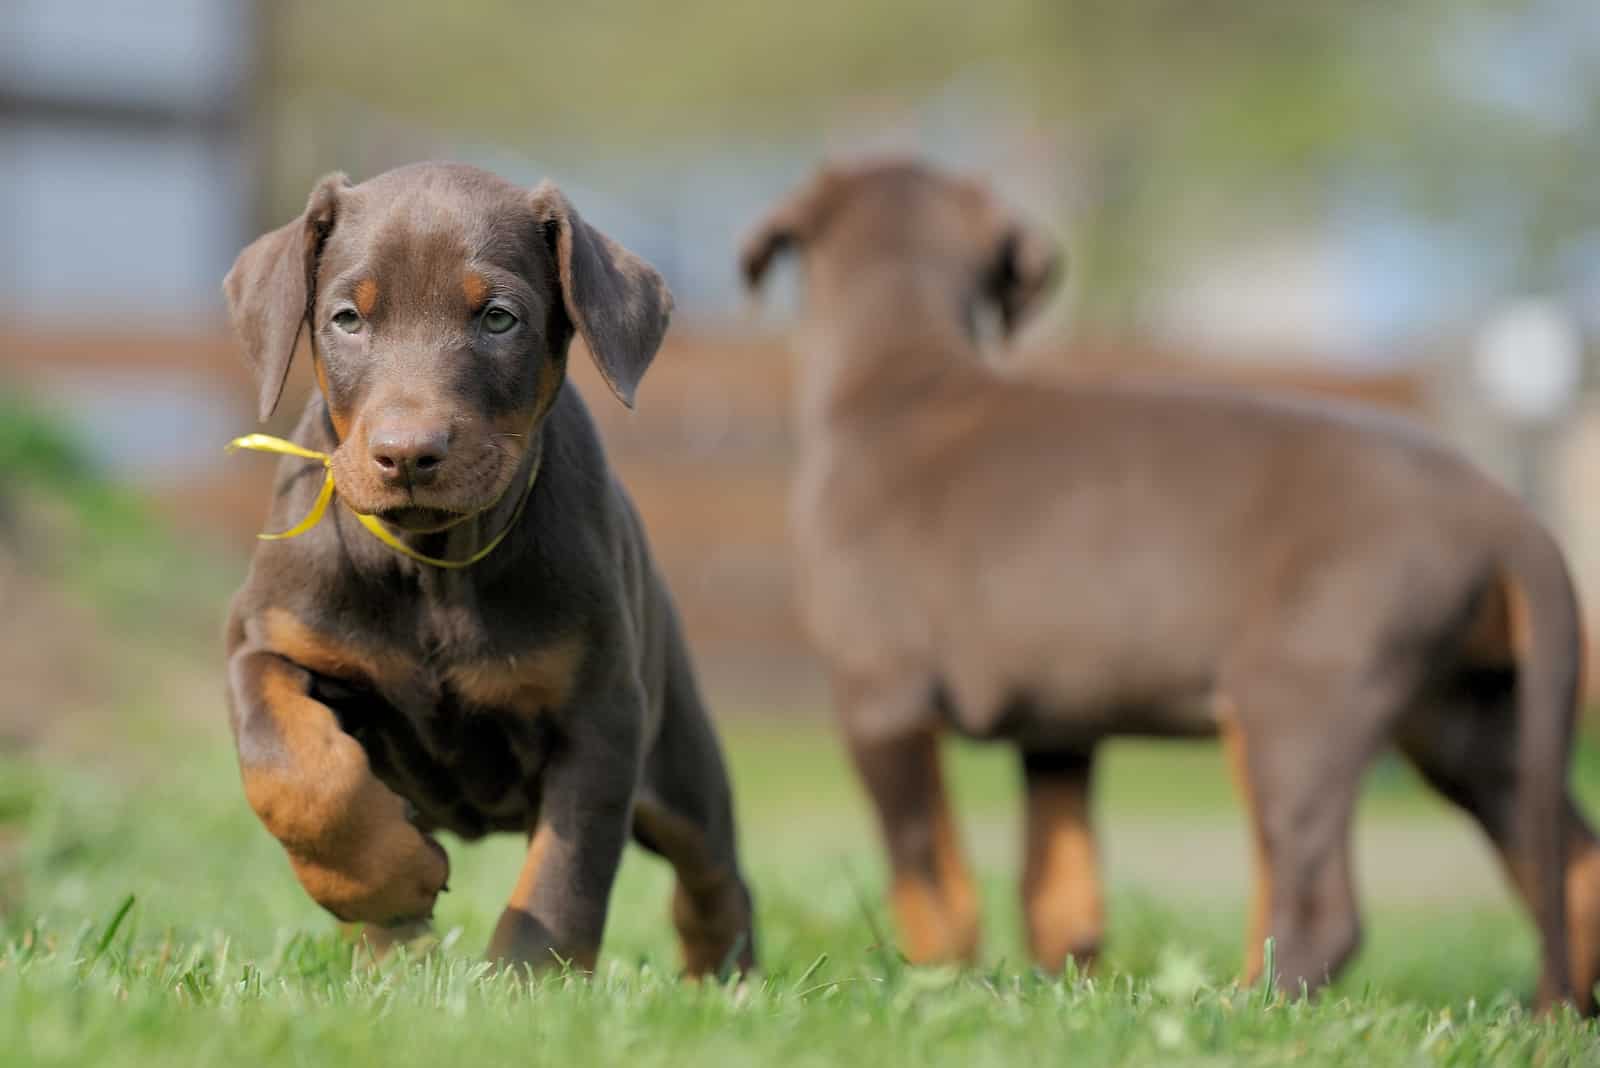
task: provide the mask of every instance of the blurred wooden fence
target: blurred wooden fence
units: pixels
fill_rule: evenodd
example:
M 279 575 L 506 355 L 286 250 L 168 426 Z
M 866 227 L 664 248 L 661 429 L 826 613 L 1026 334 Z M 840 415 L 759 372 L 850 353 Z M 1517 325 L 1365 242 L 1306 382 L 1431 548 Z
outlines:
M 815 690 L 816 678 L 798 631 L 790 594 L 785 535 L 785 499 L 793 443 L 788 420 L 793 358 L 782 339 L 677 329 L 648 375 L 632 413 L 612 400 L 581 350 L 573 353 L 572 374 L 602 426 L 609 453 L 645 517 L 656 556 L 669 578 L 697 654 L 720 684 L 780 705 Z M 139 479 L 155 502 L 179 525 L 245 552 L 263 519 L 273 463 L 259 458 L 221 456 L 222 435 L 252 429 L 252 392 L 236 348 L 226 336 L 140 336 L 91 338 L 12 333 L 0 348 L 0 377 L 49 394 L 65 374 L 77 383 L 104 381 L 108 393 L 142 380 L 159 394 L 187 390 L 208 405 L 232 403 L 232 411 L 220 418 L 208 408 L 186 450 L 212 461 Z M 1409 373 L 1361 378 L 1320 370 L 1193 361 L 1160 351 L 1087 346 L 1074 349 L 1034 349 L 1023 355 L 1032 374 L 1074 377 L 1153 373 L 1345 396 L 1427 416 L 1425 383 Z M 287 432 L 311 379 L 303 358 L 297 363 L 284 404 L 269 429 Z

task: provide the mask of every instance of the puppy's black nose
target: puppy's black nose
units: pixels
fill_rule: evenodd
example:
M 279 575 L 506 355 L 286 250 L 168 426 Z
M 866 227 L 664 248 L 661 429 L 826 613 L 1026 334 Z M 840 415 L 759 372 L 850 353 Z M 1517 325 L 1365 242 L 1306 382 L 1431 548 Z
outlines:
M 377 427 L 368 435 L 369 451 L 380 478 L 391 484 L 426 485 L 434 479 L 448 453 L 449 435 L 447 430 L 433 426 L 391 424 Z

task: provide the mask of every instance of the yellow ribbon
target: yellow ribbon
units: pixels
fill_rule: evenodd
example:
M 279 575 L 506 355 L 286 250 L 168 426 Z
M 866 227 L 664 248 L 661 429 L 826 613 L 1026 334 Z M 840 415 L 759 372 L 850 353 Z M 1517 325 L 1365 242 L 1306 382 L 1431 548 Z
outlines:
M 257 534 L 260 540 L 281 540 L 298 536 L 315 527 L 323 518 L 336 491 L 330 454 L 305 448 L 290 441 L 266 434 L 252 433 L 234 439 L 225 447 L 228 452 L 242 449 L 293 456 L 322 462 L 326 475 L 312 508 L 300 522 L 281 532 Z M 440 568 L 457 569 L 468 567 L 487 557 L 509 534 L 519 521 L 540 469 L 542 456 L 536 456 L 530 470 L 529 477 L 510 521 L 492 540 L 464 560 L 454 561 L 424 555 L 409 547 L 374 515 L 351 511 L 356 520 L 377 539 L 392 549 L 416 561 Z

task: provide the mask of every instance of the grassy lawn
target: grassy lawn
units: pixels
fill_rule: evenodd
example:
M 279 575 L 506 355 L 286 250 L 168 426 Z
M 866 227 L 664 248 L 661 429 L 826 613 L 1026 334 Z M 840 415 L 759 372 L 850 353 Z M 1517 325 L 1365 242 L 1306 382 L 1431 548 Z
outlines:
M 0 1064 L 270 1064 L 465 1063 L 476 1057 L 524 1063 L 733 1064 L 1012 1064 L 1025 1057 L 1080 1063 L 1559 1063 L 1600 1063 L 1600 1031 L 1574 1019 L 1532 1020 L 1519 1001 L 1533 981 L 1533 941 L 1523 920 L 1498 891 L 1416 906 L 1369 900 L 1368 948 L 1330 994 L 1306 1003 L 1235 986 L 1245 873 L 1195 896 L 1186 887 L 1207 877 L 1186 867 L 1159 881 L 1113 885 L 1109 956 L 1092 976 L 1040 977 L 1022 964 L 1013 894 L 1015 820 L 1011 763 L 1002 751 L 961 748 L 952 764 L 968 838 L 981 864 L 988 938 L 983 966 L 970 972 L 907 969 L 883 942 L 882 868 L 857 791 L 827 733 L 819 727 L 748 723 L 727 730 L 761 924 L 763 975 L 741 987 L 691 986 L 675 981 L 676 951 L 666 913 L 670 875 L 654 858 L 631 851 L 614 898 L 604 957 L 594 981 L 555 976 L 529 988 L 483 976 L 476 959 L 518 868 L 517 842 L 451 843 L 454 889 L 439 902 L 437 947 L 375 966 L 358 955 L 295 885 L 277 847 L 256 824 L 241 798 L 219 716 L 215 732 L 164 732 L 128 744 L 139 756 L 113 772 L 0 764 L 0 822 L 13 842 L 0 882 Z M 1112 851 L 1122 825 L 1165 826 L 1180 840 L 1185 828 L 1235 820 L 1219 760 L 1210 746 L 1118 745 L 1103 770 L 1101 814 Z M 1459 832 L 1454 821 L 1397 771 L 1377 774 L 1363 824 Z
M 0 710 L 0 727 L 50 726 L 34 757 L 0 756 L 0 1064 L 114 1065 L 621 1064 L 947 1065 L 1082 1064 L 1600 1064 L 1600 1029 L 1567 1015 L 1536 1020 L 1522 1006 L 1534 978 L 1533 937 L 1474 833 L 1392 761 L 1375 768 L 1363 806 L 1357 857 L 1367 904 L 1367 949 L 1329 993 L 1306 1003 L 1235 986 L 1248 878 L 1243 825 L 1214 745 L 1111 745 L 1098 771 L 1098 806 L 1111 887 L 1109 952 L 1092 975 L 1038 976 L 1023 962 L 1015 895 L 1018 843 L 1016 766 L 1003 748 L 951 747 L 951 780 L 984 895 L 984 962 L 970 971 L 907 969 L 886 942 L 882 860 L 857 787 L 825 726 L 748 718 L 719 703 L 739 800 L 747 865 L 757 897 L 763 972 L 737 987 L 679 983 L 664 865 L 631 850 L 614 896 L 601 968 L 592 980 L 555 975 L 531 985 L 486 975 L 477 959 L 519 867 L 519 842 L 447 843 L 453 857 L 452 891 L 438 903 L 438 943 L 375 965 L 295 885 L 282 854 L 245 807 L 224 725 L 215 618 L 239 566 L 175 547 L 126 496 L 95 481 L 43 426 L 0 407 L 0 471 L 42 471 L 50 477 L 12 487 L 12 500 L 46 517 L 47 562 L 58 587 L 93 604 L 99 630 L 23 631 L 31 642 L 69 641 L 102 703 Z M 1591 812 L 1600 808 L 1600 749 L 1584 751 L 1576 777 Z

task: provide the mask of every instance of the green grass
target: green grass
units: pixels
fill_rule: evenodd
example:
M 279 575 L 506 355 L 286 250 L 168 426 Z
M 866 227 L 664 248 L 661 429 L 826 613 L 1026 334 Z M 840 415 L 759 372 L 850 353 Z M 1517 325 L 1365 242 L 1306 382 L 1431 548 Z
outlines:
M 486 1062 L 636 1064 L 1010 1064 L 1037 1058 L 1082 1063 L 1577 1063 L 1600 1057 L 1600 1031 L 1570 1017 L 1531 1019 L 1521 1001 L 1533 978 L 1533 943 L 1522 917 L 1503 899 L 1470 898 L 1444 907 L 1410 908 L 1371 903 L 1368 948 L 1330 993 L 1306 1003 L 1235 986 L 1243 902 L 1188 898 L 1178 871 L 1168 885 L 1113 887 L 1109 956 L 1092 975 L 1040 976 L 1022 964 L 1011 856 L 981 869 L 987 936 L 984 963 L 971 971 L 908 969 L 883 941 L 882 866 L 858 794 L 828 733 L 814 726 L 739 724 L 726 731 L 741 798 L 747 860 L 758 897 L 764 973 L 738 988 L 679 984 L 667 905 L 671 875 L 655 859 L 631 850 L 615 893 L 602 967 L 593 981 L 558 975 L 528 986 L 485 975 L 477 959 L 518 866 L 518 842 L 452 843 L 453 889 L 438 905 L 440 945 L 373 965 L 296 888 L 279 851 L 244 806 L 220 722 L 215 734 L 140 752 L 117 772 L 0 764 L 0 833 L 25 831 L 0 874 L 0 1064 L 444 1064 Z M 1113 844 L 1124 820 L 1229 819 L 1225 779 L 1211 746 L 1115 746 L 1103 774 L 1101 816 Z M 993 826 L 1014 837 L 1014 769 L 1003 750 L 962 747 L 951 764 L 970 840 Z M 1367 819 L 1447 820 L 1405 777 L 1378 785 Z
M 29 564 L 97 608 L 109 624 L 158 641 L 195 641 L 198 629 L 213 639 L 222 600 L 237 580 L 238 564 L 219 552 L 176 540 L 165 522 L 132 490 L 101 477 L 77 441 L 48 413 L 0 381 L 0 542 L 10 533 L 4 525 L 15 521 L 12 513 L 33 520 L 20 526 Z
M 1039 976 L 1024 964 L 1015 898 L 1017 767 L 1005 748 L 953 747 L 950 775 L 982 888 L 986 937 L 982 965 L 965 971 L 906 968 L 886 940 L 882 861 L 863 802 L 831 733 L 815 724 L 744 719 L 725 724 L 749 872 L 757 897 L 763 972 L 740 986 L 681 984 L 667 909 L 670 875 L 658 861 L 630 850 L 614 894 L 601 968 L 593 979 L 556 975 L 529 985 L 487 975 L 477 960 L 521 860 L 516 839 L 450 843 L 453 890 L 438 903 L 438 944 L 376 964 L 357 951 L 295 885 L 282 854 L 245 807 L 224 725 L 214 638 L 229 569 L 181 549 L 135 499 L 99 481 L 48 422 L 0 400 L 0 498 L 47 524 L 50 573 L 90 602 L 119 640 L 84 651 L 85 667 L 114 679 L 123 697 L 114 710 L 40 709 L 36 714 L 85 721 L 66 747 L 28 761 L 0 754 L 0 1064 L 178 1065 L 559 1064 L 1009 1065 L 1051 1061 L 1078 1064 L 1600 1064 L 1600 1030 L 1569 1015 L 1533 1019 L 1523 1007 L 1535 970 L 1529 926 L 1493 884 L 1416 903 L 1369 894 L 1367 948 L 1329 993 L 1307 1002 L 1235 986 L 1248 874 L 1211 846 L 1245 837 L 1215 745 L 1115 744 L 1097 771 L 1098 811 L 1112 873 L 1108 954 L 1092 975 Z M 1409 880 L 1439 858 L 1404 851 L 1437 838 L 1482 850 L 1398 762 L 1383 762 L 1370 778 L 1360 824 L 1411 833 L 1377 861 Z M 1575 778 L 1591 809 L 1600 801 L 1600 749 L 1583 751 Z M 1161 851 L 1200 841 L 1176 860 Z

